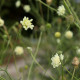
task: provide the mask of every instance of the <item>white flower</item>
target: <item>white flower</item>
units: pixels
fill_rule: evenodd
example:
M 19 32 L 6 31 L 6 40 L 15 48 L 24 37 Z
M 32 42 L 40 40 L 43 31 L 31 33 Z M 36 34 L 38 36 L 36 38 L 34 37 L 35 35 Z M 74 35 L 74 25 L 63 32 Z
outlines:
M 30 28 L 32 30 L 34 26 L 33 24 L 32 26 L 32 23 L 33 19 L 28 20 L 30 19 L 27 17 L 28 18 L 24 17 L 22 22 L 21 20 L 20 22 L 25 30 L 29 29 Z
M 23 47 L 19 46 L 17 46 L 14 51 L 16 54 L 17 55 L 22 55 L 24 52 Z
M 19 1 L 16 1 L 15 5 L 17 8 L 20 7 L 21 3 L 21 1 L 17 0 Z
M 60 16 L 64 15 L 65 13 L 65 7 L 62 5 L 58 7 L 58 8 L 57 14 Z
M 24 7 L 23 8 L 25 12 L 30 12 L 31 8 L 30 9 L 30 5 L 24 5 Z
M 28 50 L 32 51 L 32 48 L 31 47 L 27 47 Z
M 77 52 L 75 53 L 80 54 L 80 48 L 75 51 Z
M 64 59 L 64 55 L 60 54 L 60 60 L 63 60 Z
M 4 20 L 0 18 L 0 26 L 3 26 L 4 24 Z
M 55 68 L 59 66 L 60 64 L 61 66 L 60 58 L 58 54 L 56 52 L 56 55 L 55 55 L 51 58 L 52 62 L 51 64 L 53 65 L 53 68 Z
M 72 31 L 68 31 L 65 33 L 65 37 L 68 39 L 71 39 L 73 36 L 73 32 Z
M 61 41 L 60 39 L 57 39 L 57 40 L 58 45 Z

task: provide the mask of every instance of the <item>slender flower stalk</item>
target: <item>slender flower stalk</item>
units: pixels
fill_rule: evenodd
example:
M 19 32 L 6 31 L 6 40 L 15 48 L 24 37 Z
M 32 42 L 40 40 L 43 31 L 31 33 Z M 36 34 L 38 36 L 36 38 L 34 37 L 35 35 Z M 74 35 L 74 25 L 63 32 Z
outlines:
M 41 41 L 42 33 L 41 31 L 39 39 L 36 50 L 35 54 L 35 58 L 36 58 L 39 48 Z M 31 72 L 33 67 L 34 61 L 33 61 L 30 67 L 28 75 L 28 80 L 30 80 L 30 78 Z
M 35 63 L 45 72 L 47 71 L 39 64 L 31 52 L 31 55 Z M 53 78 L 50 74 L 49 77 L 53 80 L 55 80 L 55 78 Z
M 65 65 L 64 68 L 72 77 L 72 73 L 66 69 Z M 75 77 L 75 80 L 78 80 L 77 77 L 73 76 L 74 79 Z
M 51 7 L 43 2 L 44 1 L 38 0 L 36 1 L 38 1 L 50 9 L 50 10 L 58 12 L 57 11 L 56 9 Z
M 8 70 L 1 69 L 0 67 L 0 71 L 4 71 L 6 73 L 10 80 L 13 80 L 7 71 Z
M 76 68 L 75 70 L 75 66 L 74 68 L 71 80 L 73 80 L 75 72 Z

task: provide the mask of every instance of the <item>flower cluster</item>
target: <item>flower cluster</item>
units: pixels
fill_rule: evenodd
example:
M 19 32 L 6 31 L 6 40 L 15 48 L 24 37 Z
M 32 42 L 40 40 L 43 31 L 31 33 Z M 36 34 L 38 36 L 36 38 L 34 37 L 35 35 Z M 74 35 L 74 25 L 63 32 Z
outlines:
M 20 22 L 25 30 L 26 30 L 30 28 L 32 30 L 34 26 L 32 23 L 33 19 L 28 20 L 30 19 L 27 17 L 28 18 L 24 17 L 22 22 L 21 20 Z
M 57 14 L 60 16 L 64 15 L 65 13 L 65 7 L 62 5 L 58 7 L 58 8 Z
M 19 46 L 17 46 L 14 51 L 16 54 L 17 55 L 22 55 L 24 52 L 23 47 Z
M 61 60 L 65 59 L 64 58 L 64 57 L 61 53 L 60 57 L 56 52 L 56 55 L 55 55 L 51 58 L 52 62 L 51 64 L 53 65 L 53 68 L 55 68 L 59 66 L 60 64 L 61 66 Z

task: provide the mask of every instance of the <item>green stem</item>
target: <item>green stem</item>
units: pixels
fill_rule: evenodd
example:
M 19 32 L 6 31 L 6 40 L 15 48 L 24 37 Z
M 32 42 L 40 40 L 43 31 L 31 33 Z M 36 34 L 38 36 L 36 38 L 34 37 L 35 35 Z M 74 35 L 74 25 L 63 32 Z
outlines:
M 80 21 L 78 17 L 75 12 L 71 6 L 70 2 L 68 0 L 64 1 L 66 0 L 63 0 L 64 4 L 69 12 L 74 18 L 75 20 L 74 24 L 80 29 L 80 25 L 79 27 Z
M 47 71 L 38 63 L 38 62 L 35 58 L 31 52 L 31 55 L 36 64 L 45 72 Z M 56 80 L 50 75 L 49 75 L 52 80 Z
M 69 1 L 70 0 L 66 0 L 66 1 L 68 5 L 71 9 L 72 12 L 75 17 L 76 20 L 80 23 L 79 19 L 72 7 Z
M 35 58 L 36 58 L 39 48 L 41 40 L 42 35 L 42 31 L 40 34 L 40 35 L 37 47 L 35 54 Z M 28 80 L 30 80 L 30 77 L 32 69 L 34 62 L 33 60 L 29 70 L 28 76 Z
M 75 72 L 75 66 L 74 68 L 71 80 L 73 80 Z
M 72 76 L 72 73 L 69 71 L 64 67 L 65 70 Z M 79 80 L 74 76 L 72 77 L 75 78 L 75 80 Z
M 4 70 L 0 68 L 0 71 L 4 71 L 8 76 L 10 80 L 13 80 L 7 71 L 8 70 Z
M 69 12 L 71 15 L 72 13 L 70 9 L 65 0 L 63 0 L 65 6 Z
M 64 73 L 63 68 L 64 70 L 63 61 L 62 63 L 62 80 L 64 80 L 64 79 L 63 76 L 64 78 Z
M 52 10 L 57 12 L 57 10 L 56 9 L 51 7 L 43 2 L 44 1 L 38 0 L 36 0 L 39 1 L 41 3 L 45 6 Z

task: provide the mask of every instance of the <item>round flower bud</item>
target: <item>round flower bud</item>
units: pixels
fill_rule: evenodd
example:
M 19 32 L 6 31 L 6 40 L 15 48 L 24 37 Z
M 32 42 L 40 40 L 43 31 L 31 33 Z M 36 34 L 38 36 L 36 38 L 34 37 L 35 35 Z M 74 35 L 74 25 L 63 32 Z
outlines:
M 51 28 L 51 24 L 49 23 L 47 23 L 46 26 L 47 29 Z
M 32 52 L 32 48 L 31 47 L 27 47 L 28 50 Z
M 50 5 L 51 5 L 52 1 L 53 0 L 46 0 L 47 4 Z
M 31 7 L 30 9 L 30 5 L 24 5 L 24 8 L 23 6 L 24 11 L 28 13 L 29 11 L 30 13 Z
M 80 55 L 80 48 L 76 50 L 76 53 Z
M 78 57 L 74 57 L 72 63 L 75 67 L 79 65 L 79 61 Z
M 62 41 L 59 39 L 56 40 L 58 44 Z
M 60 54 L 60 59 L 63 60 L 64 59 L 64 55 Z
M 60 36 L 61 38 L 61 33 L 59 32 L 55 32 L 55 37 L 59 38 Z
M 17 55 L 22 55 L 24 52 L 23 47 L 19 46 L 17 46 L 14 51 L 16 54 Z
M 4 20 L 0 18 L 0 27 L 4 25 Z
M 65 36 L 67 39 L 71 39 L 73 36 L 73 32 L 71 31 L 66 31 Z
M 7 39 L 7 35 L 6 34 L 2 36 L 4 37 L 2 38 Z
M 74 17 L 72 15 L 68 15 L 66 18 L 68 23 L 72 24 L 74 21 Z
M 17 0 L 19 1 L 16 1 L 15 5 L 17 8 L 20 7 L 21 3 L 21 1 Z
M 41 25 L 40 28 L 41 31 L 45 31 L 45 26 L 43 25 Z
M 24 67 L 27 71 L 28 67 L 26 64 Z

